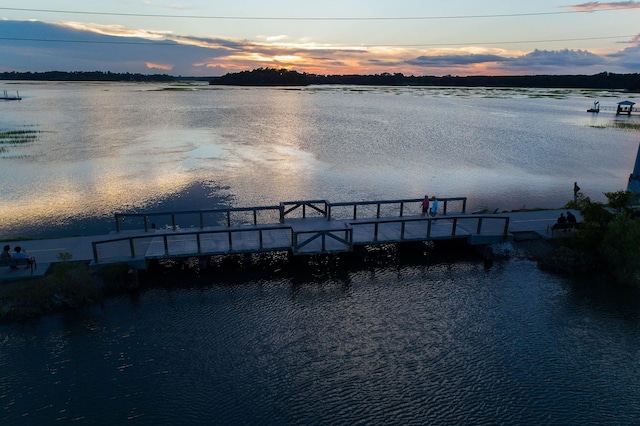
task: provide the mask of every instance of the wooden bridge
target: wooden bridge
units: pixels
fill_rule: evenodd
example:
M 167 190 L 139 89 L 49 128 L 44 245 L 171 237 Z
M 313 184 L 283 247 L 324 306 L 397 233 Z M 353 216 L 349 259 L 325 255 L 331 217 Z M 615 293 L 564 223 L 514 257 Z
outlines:
M 188 258 L 232 254 L 286 251 L 296 255 L 348 252 L 359 246 L 419 241 L 459 239 L 473 245 L 491 244 L 508 240 L 518 233 L 536 233 L 542 237 L 551 238 L 549 230 L 562 210 L 539 210 L 524 212 L 507 212 L 496 214 L 470 214 L 466 212 L 467 197 L 439 199 L 439 213 L 436 217 L 421 216 L 421 199 L 411 199 L 330 203 L 324 200 L 291 201 L 271 206 L 151 213 L 119 213 L 115 215 L 116 232 L 104 235 L 13 242 L 11 247 L 21 245 L 29 255 L 37 257 L 38 269 L 33 275 L 43 275 L 50 264 L 59 262 L 60 253 L 68 253 L 73 261 L 84 261 L 96 266 L 122 262 L 129 263 L 140 269 L 146 268 L 148 262 L 155 259 Z M 0 270 L 0 280 L 17 278 L 29 272 L 11 271 Z
M 413 199 L 330 203 L 325 200 L 283 202 L 276 206 L 270 206 L 158 213 L 116 214 L 116 230 L 123 236 L 92 243 L 93 262 L 98 264 L 119 261 L 146 261 L 154 259 L 209 256 L 213 255 L 278 251 L 288 251 L 295 255 L 345 252 L 352 251 L 355 246 L 446 239 L 466 239 L 471 244 L 484 244 L 502 241 L 508 238 L 509 217 L 497 215 L 471 215 L 466 213 L 466 197 L 439 199 L 441 209 L 436 217 L 420 216 L 422 199 Z M 142 232 L 134 232 L 142 227 Z

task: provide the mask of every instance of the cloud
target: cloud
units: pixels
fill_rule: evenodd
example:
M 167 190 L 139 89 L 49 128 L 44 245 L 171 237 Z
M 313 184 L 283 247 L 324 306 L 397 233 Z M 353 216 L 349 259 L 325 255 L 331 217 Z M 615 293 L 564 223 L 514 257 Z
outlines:
M 637 70 L 640 69 L 640 46 L 636 45 L 637 46 L 630 47 L 618 52 L 611 54 L 605 56 L 610 59 L 619 66 L 628 69 L 633 69 Z
M 611 2 L 601 3 L 596 1 L 594 2 L 589 2 L 576 5 L 562 6 L 560 7 L 572 9 L 576 11 L 591 12 L 602 10 L 617 10 L 636 9 L 640 9 L 640 2 L 635 1 L 631 1 Z
M 420 56 L 414 59 L 407 60 L 406 63 L 413 65 L 428 67 L 444 67 L 448 68 L 452 67 L 486 63 L 489 62 L 503 62 L 509 59 L 501 56 L 486 54 L 462 54 L 460 55 L 454 55 Z
M 297 43 L 278 36 L 271 42 L 183 36 L 165 32 L 130 29 L 120 26 L 99 26 L 72 23 L 50 24 L 37 21 L 0 21 L 0 71 L 101 71 L 143 73 L 163 73 L 186 76 L 212 76 L 262 67 L 283 67 L 309 73 L 326 74 L 371 74 L 387 72 L 411 75 L 441 75 L 445 74 L 466 75 L 539 74 L 593 74 L 605 71 L 624 73 L 636 73 L 640 65 L 639 35 L 628 41 L 634 45 L 609 55 L 598 55 L 585 50 L 536 50 L 525 54 L 484 48 L 429 51 L 404 47 L 378 47 L 318 45 L 307 40 Z

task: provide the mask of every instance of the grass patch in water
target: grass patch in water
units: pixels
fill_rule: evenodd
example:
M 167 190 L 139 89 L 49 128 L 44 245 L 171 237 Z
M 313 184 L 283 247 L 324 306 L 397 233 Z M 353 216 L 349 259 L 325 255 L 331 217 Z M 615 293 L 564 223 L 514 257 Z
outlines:
M 589 127 L 600 129 L 604 129 L 609 128 L 625 130 L 640 131 L 640 123 L 632 122 L 613 121 L 607 124 L 591 125 Z
M 0 132 L 0 144 L 20 144 L 33 142 L 37 139 L 39 131 L 33 130 L 11 130 L 9 131 L 4 131 Z

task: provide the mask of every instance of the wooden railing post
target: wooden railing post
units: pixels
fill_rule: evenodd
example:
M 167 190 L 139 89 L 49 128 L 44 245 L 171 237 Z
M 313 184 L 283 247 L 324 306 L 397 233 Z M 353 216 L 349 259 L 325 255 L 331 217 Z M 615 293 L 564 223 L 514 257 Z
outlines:
M 477 233 L 477 234 L 481 234 L 481 231 L 483 219 L 484 218 L 480 217 L 478 218 Z
M 135 257 L 135 247 L 133 238 L 130 238 L 129 241 L 130 249 L 132 257 Z
M 96 242 L 92 242 L 92 248 L 93 252 L 94 262 L 97 263 L 99 262 L 97 246 L 97 244 Z

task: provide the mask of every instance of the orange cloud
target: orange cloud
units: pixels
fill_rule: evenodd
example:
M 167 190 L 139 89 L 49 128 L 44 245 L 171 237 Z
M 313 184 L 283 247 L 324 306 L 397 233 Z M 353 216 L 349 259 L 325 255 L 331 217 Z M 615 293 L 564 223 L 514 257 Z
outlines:
M 601 3 L 596 1 L 594 2 L 589 2 L 577 5 L 563 6 L 562 7 L 571 9 L 576 11 L 591 12 L 602 10 L 617 10 L 636 9 L 640 9 L 640 2 L 633 1 L 629 1 L 613 2 Z
M 150 69 L 156 69 L 164 71 L 170 71 L 174 68 L 173 67 L 172 65 L 160 64 L 155 63 L 145 62 L 145 65 Z

